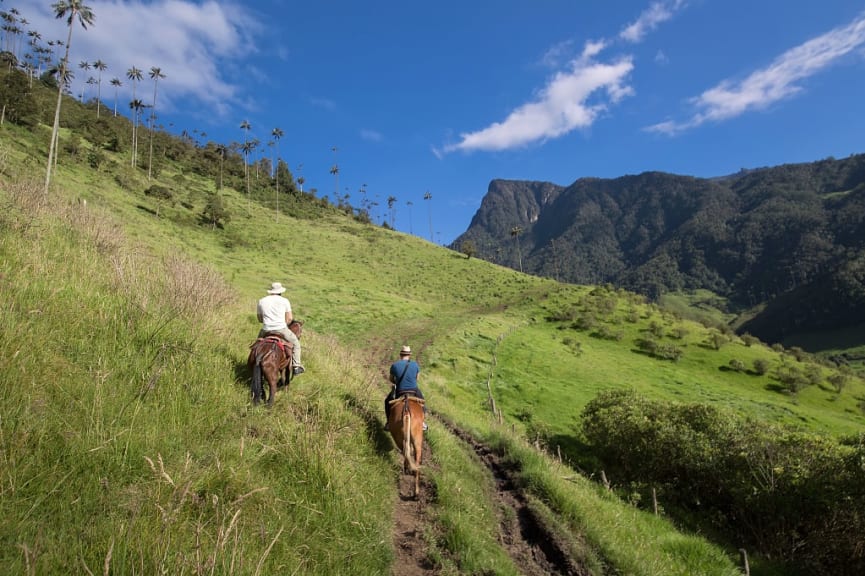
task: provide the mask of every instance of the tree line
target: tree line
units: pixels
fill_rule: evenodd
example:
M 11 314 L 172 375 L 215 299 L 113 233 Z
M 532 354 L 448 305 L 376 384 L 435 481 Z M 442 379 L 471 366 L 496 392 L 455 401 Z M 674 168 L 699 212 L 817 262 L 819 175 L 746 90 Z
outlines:
M 167 76 L 159 66 L 152 66 L 148 73 L 133 65 L 124 74 L 132 89 L 128 122 L 118 111 L 119 90 L 125 81 L 115 75 L 108 81 L 113 90 L 113 107 L 106 106 L 102 97 L 103 73 L 110 69 L 109 63 L 101 59 L 78 62 L 78 69 L 89 76 L 81 85 L 78 101 L 83 107 L 73 106 L 76 96 L 71 90 L 75 72 L 70 56 L 74 30 L 85 30 L 96 24 L 96 13 L 82 0 L 62 0 L 52 5 L 56 18 L 66 20 L 67 39 L 43 41 L 41 32 L 26 29 L 29 22 L 15 7 L 1 11 L 0 60 L 4 74 L 0 92 L 0 125 L 7 121 L 34 129 L 39 123 L 52 125 L 45 175 L 45 193 L 49 190 L 60 152 L 59 129 L 62 124 L 96 145 L 87 160 L 96 168 L 104 161 L 103 152 L 128 152 L 131 168 L 146 171 L 148 183 L 155 178 L 165 161 L 188 162 L 194 172 L 215 179 L 217 191 L 227 186 L 244 192 L 249 199 L 273 205 L 278 217 L 281 198 L 286 195 L 315 204 L 334 207 L 364 222 L 380 221 L 381 225 L 395 230 L 398 201 L 396 196 L 390 195 L 385 199 L 386 209 L 370 195 L 364 183 L 353 200 L 348 189 L 341 191 L 339 185 L 339 164 L 336 160 L 337 147 L 333 146 L 334 163 L 330 170 L 334 180 L 333 198 L 326 194 L 317 199 L 318 188 L 309 188 L 304 192 L 305 177 L 301 174 L 296 177 L 279 153 L 279 143 L 285 132 L 279 127 L 271 128 L 267 143 L 251 135 L 253 126 L 248 118 L 238 124 L 243 140 L 225 144 L 208 140 L 205 132 L 183 130 L 178 136 L 171 135 L 158 121 L 156 110 L 160 83 Z M 152 82 L 152 95 L 145 102 L 138 90 L 147 75 Z M 54 89 L 57 95 L 53 115 L 49 115 L 44 89 Z M 432 195 L 428 190 L 423 197 L 429 208 L 430 242 L 433 238 L 431 203 Z M 171 193 L 165 185 L 155 185 L 154 196 L 165 197 Z M 225 222 L 212 211 L 205 219 L 213 224 Z M 65 144 L 66 151 L 81 152 L 74 142 Z M 412 201 L 407 201 L 410 234 Z M 109 119 L 102 115 L 103 108 L 114 112 Z M 139 147 L 142 143 L 146 146 L 146 159 Z M 95 107 L 95 117 L 87 113 Z

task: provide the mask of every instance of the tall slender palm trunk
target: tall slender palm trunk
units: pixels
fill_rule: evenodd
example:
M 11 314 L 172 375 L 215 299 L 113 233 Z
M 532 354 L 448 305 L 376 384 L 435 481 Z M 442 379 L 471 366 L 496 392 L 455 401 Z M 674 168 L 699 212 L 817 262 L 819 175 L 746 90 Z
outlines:
M 61 65 L 58 84 L 58 93 L 56 105 L 47 165 L 45 183 L 44 193 L 48 194 L 52 172 L 56 163 L 55 156 L 57 152 L 57 145 L 59 130 L 60 113 L 62 102 L 63 89 L 66 77 L 72 32 L 72 23 L 70 18 L 70 22 L 65 50 L 65 55 Z

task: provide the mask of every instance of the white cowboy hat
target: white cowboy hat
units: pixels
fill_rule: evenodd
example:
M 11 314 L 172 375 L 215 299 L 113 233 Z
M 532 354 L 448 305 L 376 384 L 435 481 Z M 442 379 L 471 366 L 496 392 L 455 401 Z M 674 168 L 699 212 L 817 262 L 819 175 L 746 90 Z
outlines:
M 270 294 L 280 294 L 286 291 L 286 290 L 282 285 L 282 284 L 278 282 L 274 282 L 273 284 L 272 282 L 271 288 L 267 291 L 269 295 Z
M 401 356 L 402 355 L 411 355 L 411 347 L 407 345 L 403 345 L 400 351 Z

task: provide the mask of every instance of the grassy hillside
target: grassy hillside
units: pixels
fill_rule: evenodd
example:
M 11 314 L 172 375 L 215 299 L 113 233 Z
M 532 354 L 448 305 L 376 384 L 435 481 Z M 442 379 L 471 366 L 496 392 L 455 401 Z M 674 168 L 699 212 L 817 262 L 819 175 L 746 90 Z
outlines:
M 785 350 L 772 350 L 681 319 L 626 292 L 554 283 L 476 260 L 413 237 L 366 224 L 329 207 L 293 196 L 280 201 L 280 212 L 229 188 L 218 192 L 232 219 L 221 229 L 198 223 L 215 183 L 168 162 L 156 180 L 174 189 L 174 201 L 161 204 L 146 194 L 146 173 L 126 174 L 124 154 L 110 155 L 98 170 L 63 154 L 50 194 L 44 195 L 39 184 L 47 141 L 43 127 L 35 132 L 4 124 L 0 141 L 0 287 L 4 296 L 0 334 L 0 446 L 3 468 L 0 566 L 8 573 L 246 573 L 363 574 L 400 573 L 391 544 L 399 465 L 384 429 L 381 401 L 388 388 L 382 375 L 399 344 L 412 343 L 422 367 L 422 384 L 433 415 L 424 474 L 433 486 L 422 535 L 430 573 L 520 573 L 520 567 L 501 545 L 495 480 L 462 437 L 480 440 L 507 461 L 530 502 L 577 550 L 586 574 L 736 574 L 739 561 L 734 543 L 711 543 L 670 520 L 622 500 L 598 484 L 578 428 L 581 411 L 604 389 L 635 389 L 651 399 L 709 403 L 761 420 L 785 423 L 833 438 L 865 430 L 865 383 L 852 377 L 839 393 L 829 384 L 834 368 L 820 367 L 820 381 L 790 394 L 771 370 L 804 363 Z M 305 321 L 304 356 L 308 372 L 279 394 L 273 410 L 251 409 L 244 358 L 257 329 L 254 304 L 272 280 L 286 283 L 296 315 Z M 658 359 L 637 344 L 649 337 L 682 354 L 676 363 Z M 753 553 L 751 572 L 769 574 L 775 568 Z M 771 366 L 762 376 L 751 372 L 757 359 Z

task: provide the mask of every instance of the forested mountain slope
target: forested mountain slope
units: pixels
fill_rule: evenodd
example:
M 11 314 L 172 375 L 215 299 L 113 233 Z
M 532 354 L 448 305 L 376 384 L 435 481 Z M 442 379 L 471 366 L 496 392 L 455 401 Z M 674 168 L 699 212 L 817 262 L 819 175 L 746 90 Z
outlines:
M 736 311 L 756 307 L 758 313 L 739 328 L 769 341 L 779 341 L 796 332 L 849 328 L 865 322 L 865 155 L 750 170 L 720 178 L 709 179 L 654 172 L 611 179 L 581 178 L 566 188 L 552 183 L 494 180 L 467 231 L 454 242 L 455 249 L 471 245 L 476 256 L 528 272 L 574 283 L 610 283 L 656 298 L 664 293 L 705 288 L 727 298 Z

